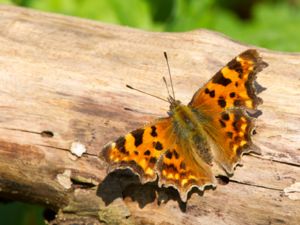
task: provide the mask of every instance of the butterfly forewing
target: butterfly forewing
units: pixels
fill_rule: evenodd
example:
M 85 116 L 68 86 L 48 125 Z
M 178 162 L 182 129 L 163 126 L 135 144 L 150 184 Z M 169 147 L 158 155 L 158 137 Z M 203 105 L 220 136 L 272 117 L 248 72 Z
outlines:
M 208 164 L 206 164 L 204 160 L 198 157 L 195 150 L 189 142 L 182 140 L 175 143 L 170 143 L 170 147 L 163 155 L 159 160 L 157 166 L 157 170 L 159 174 L 160 179 L 158 184 L 165 186 L 165 187 L 172 186 L 178 189 L 180 195 L 182 200 L 186 202 L 188 193 L 194 186 L 203 190 L 205 186 L 211 185 L 215 185 L 215 180 L 213 175 L 210 169 Z M 195 157 L 189 157 L 193 152 Z
M 171 128 L 170 118 L 162 118 L 151 124 L 139 129 L 133 131 L 129 133 L 123 137 L 118 138 L 116 141 L 105 146 L 101 153 L 102 157 L 111 165 L 111 170 L 117 168 L 130 168 L 141 177 L 143 182 L 155 180 L 157 175 L 155 171 L 155 166 L 159 158 L 164 151 L 167 146 L 167 141 L 169 137 L 172 126 Z
M 205 105 L 210 106 L 207 110 L 211 109 L 214 112 L 219 112 L 231 107 L 245 107 L 255 109 L 262 100 L 256 96 L 256 91 L 254 85 L 257 73 L 267 66 L 267 65 L 259 56 L 256 50 L 251 49 L 242 53 L 229 62 L 228 64 L 215 74 L 211 80 L 204 86 L 197 91 L 189 104 L 192 107 L 201 107 Z
M 235 166 L 243 153 L 249 151 L 252 145 L 251 138 L 251 134 L 254 123 L 254 119 L 250 118 L 246 110 L 256 110 L 258 104 L 263 102 L 260 98 L 256 96 L 256 90 L 254 84 L 257 72 L 261 71 L 267 65 L 258 54 L 256 50 L 251 49 L 242 53 L 231 61 L 217 73 L 214 76 L 208 83 L 197 91 L 189 104 L 189 106 L 210 117 L 210 123 L 203 123 L 203 127 L 216 146 L 214 150 L 215 161 L 225 169 L 227 173 L 232 173 Z

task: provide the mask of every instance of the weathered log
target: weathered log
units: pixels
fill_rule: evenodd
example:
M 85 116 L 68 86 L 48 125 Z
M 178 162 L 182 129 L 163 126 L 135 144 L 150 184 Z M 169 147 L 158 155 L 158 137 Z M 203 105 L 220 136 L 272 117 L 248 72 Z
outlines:
M 222 66 L 237 54 L 250 47 L 231 40 L 217 33 L 205 30 L 182 33 L 154 33 L 75 18 L 2 5 L 0 11 L 0 196 L 7 199 L 37 203 L 58 212 L 57 217 L 49 223 L 70 224 L 74 221 L 78 224 L 168 224 L 299 224 L 300 218 L 300 77 L 300 54 L 274 52 L 264 49 L 258 49 L 269 67 L 258 75 L 258 82 L 267 89 L 259 95 L 265 100 L 260 107 L 264 114 L 257 119 L 257 132 L 253 141 L 263 150 L 261 155 L 244 155 L 243 166 L 236 169 L 234 176 L 214 190 L 208 190 L 203 193 L 195 191 L 187 203 L 181 203 L 175 190 L 156 187 L 155 183 L 141 185 L 136 177 L 127 171 L 119 171 L 106 176 L 106 165 L 97 157 L 104 144 L 158 116 L 165 115 L 169 105 L 125 88 L 126 83 L 159 96 L 165 96 L 166 92 L 161 78 L 168 73 L 162 52 L 168 52 L 177 97 L 187 104 L 196 89 L 203 84 Z M 71 153 L 71 146 L 78 144 L 87 150 L 80 158 Z

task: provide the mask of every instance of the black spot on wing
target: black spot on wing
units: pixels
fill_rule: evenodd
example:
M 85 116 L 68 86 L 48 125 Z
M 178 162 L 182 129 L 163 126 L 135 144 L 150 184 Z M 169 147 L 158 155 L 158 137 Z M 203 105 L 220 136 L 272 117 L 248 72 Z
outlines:
M 227 136 L 230 138 L 234 137 L 233 136 L 233 133 L 231 132 L 227 132 Z
M 146 150 L 144 153 L 145 156 L 149 156 L 151 154 L 150 150 Z
M 227 121 L 231 118 L 229 118 L 229 114 L 227 113 L 223 113 L 221 117 L 223 120 Z
M 150 133 L 152 137 L 157 137 L 156 127 L 155 126 L 151 126 L 151 133 Z
M 232 60 L 227 64 L 227 65 L 229 69 L 236 71 L 239 75 L 239 78 L 242 78 L 243 73 L 243 69 L 241 64 L 240 62 L 236 60 L 236 58 Z
M 224 98 L 220 97 L 218 100 L 218 102 L 219 106 L 223 108 L 226 107 L 226 102 Z
M 166 158 L 171 159 L 173 155 L 171 151 L 169 150 L 168 150 L 165 155 Z
M 157 142 L 153 142 L 153 147 L 157 150 L 162 150 L 163 149 L 163 145 L 158 141 Z
M 118 138 L 116 142 L 114 143 L 116 143 L 116 147 L 120 152 L 125 153 L 126 151 L 125 147 L 126 139 L 123 137 L 119 137 L 121 138 Z
M 232 98 L 234 98 L 236 96 L 235 92 L 232 92 L 228 95 Z
M 210 91 L 209 95 L 211 96 L 209 97 L 213 97 L 211 98 L 215 97 L 215 91 L 213 89 L 212 91 Z
M 135 146 L 138 147 L 141 143 L 142 145 L 143 139 L 144 129 L 138 129 L 136 130 L 131 132 L 132 135 L 135 139 Z
M 231 80 L 227 78 L 225 78 L 221 71 L 220 71 L 216 73 L 212 80 L 213 83 L 216 83 L 221 85 L 226 86 L 231 83 Z
M 210 91 L 207 87 L 204 92 L 210 96 L 211 98 L 215 97 L 215 90 Z
M 178 171 L 176 167 L 172 164 L 168 165 L 165 166 L 165 167 L 169 172 L 174 173 L 178 173 Z
M 155 164 L 157 160 L 155 157 L 151 157 L 149 161 L 151 164 Z

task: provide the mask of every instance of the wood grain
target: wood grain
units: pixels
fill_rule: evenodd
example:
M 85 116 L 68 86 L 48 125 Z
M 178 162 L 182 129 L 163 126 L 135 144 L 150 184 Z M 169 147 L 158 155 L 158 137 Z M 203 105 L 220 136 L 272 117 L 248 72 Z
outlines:
M 58 212 L 57 217 L 49 223 L 70 224 L 74 221 L 83 224 L 90 222 L 97 224 L 273 224 L 298 224 L 300 219 L 300 197 L 291 198 L 286 188 L 300 182 L 300 54 L 283 53 L 257 48 L 269 66 L 258 75 L 258 82 L 267 89 L 260 94 L 265 103 L 259 108 L 264 112 L 257 121 L 257 133 L 253 140 L 262 150 L 262 156 L 249 155 L 243 156 L 243 166 L 237 168 L 234 175 L 226 185 L 220 185 L 214 190 L 208 190 L 203 193 L 194 192 L 187 204 L 181 203 L 175 190 L 160 189 L 154 184 L 139 185 L 137 178 L 127 171 L 116 172 L 106 177 L 106 166 L 97 156 L 104 144 L 158 116 L 166 115 L 168 104 L 125 88 L 126 83 L 159 96 L 167 96 L 161 77 L 167 75 L 167 69 L 163 56 L 163 50 L 168 52 L 177 98 L 187 103 L 198 88 L 203 84 L 222 66 L 239 53 L 251 47 L 231 40 L 220 34 L 206 30 L 200 30 L 183 33 L 155 33 L 64 16 L 39 12 L 22 8 L 0 5 L 0 194 L 2 198 L 38 203 Z M 81 142 L 88 152 L 78 158 L 70 153 L 70 149 L 73 142 Z

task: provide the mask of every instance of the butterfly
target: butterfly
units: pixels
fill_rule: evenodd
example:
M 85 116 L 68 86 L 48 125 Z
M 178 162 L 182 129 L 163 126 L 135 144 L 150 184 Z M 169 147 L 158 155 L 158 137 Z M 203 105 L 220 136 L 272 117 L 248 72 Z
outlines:
M 204 86 L 197 90 L 188 105 L 183 104 L 170 95 L 168 99 L 170 106 L 167 117 L 157 119 L 140 128 L 133 131 L 104 146 L 99 156 L 110 165 L 110 171 L 122 168 L 128 168 L 138 175 L 142 183 L 158 180 L 158 186 L 173 187 L 177 189 L 183 201 L 187 201 L 187 195 L 194 186 L 203 191 L 206 186 L 216 186 L 216 176 L 221 174 L 232 175 L 235 167 L 239 162 L 242 155 L 256 148 L 251 139 L 254 123 L 253 112 L 257 112 L 257 106 L 262 103 L 262 99 L 257 96 L 256 74 L 269 65 L 264 62 L 255 49 L 248 49 L 233 59 L 213 76 Z

